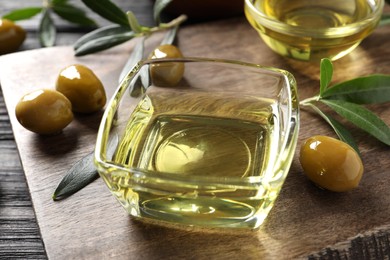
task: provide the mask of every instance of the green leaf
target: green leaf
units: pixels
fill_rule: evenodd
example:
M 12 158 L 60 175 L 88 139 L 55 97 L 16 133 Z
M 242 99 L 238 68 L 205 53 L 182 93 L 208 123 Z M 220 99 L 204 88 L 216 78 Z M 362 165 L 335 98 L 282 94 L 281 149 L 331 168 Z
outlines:
M 145 38 L 142 38 L 137 44 L 134 48 L 128 60 L 122 70 L 119 77 L 119 83 L 122 82 L 122 81 L 128 73 L 139 61 L 143 59 L 144 51 L 144 46 Z
M 360 152 L 358 147 L 351 133 L 339 122 L 335 119 L 329 115 L 321 111 L 318 107 L 311 103 L 307 104 L 312 107 L 327 123 L 331 126 L 341 141 L 342 141 L 348 144 L 360 155 Z
M 43 8 L 41 7 L 28 7 L 26 8 L 18 9 L 10 12 L 2 16 L 3 19 L 6 19 L 14 21 L 23 20 L 28 19 L 36 15 L 41 12 Z
M 176 39 L 177 33 L 179 26 L 175 26 L 166 33 L 160 45 L 173 44 L 175 44 L 174 43 Z
M 133 79 L 130 83 L 129 90 L 128 90 L 131 97 L 139 97 L 144 94 L 146 89 L 148 88 L 148 85 L 144 84 L 144 82 L 148 83 L 149 79 L 149 74 L 147 74 L 148 70 L 148 66 L 141 68 L 141 69 L 139 73 L 136 78 Z M 145 73 L 146 71 L 146 75 Z
M 332 62 L 328 59 L 323 59 L 321 60 L 320 69 L 320 98 L 325 90 L 326 90 L 330 83 L 332 79 L 333 73 L 333 67 Z
M 340 139 L 341 140 L 346 143 L 349 144 L 360 156 L 360 151 L 357 144 L 354 139 L 351 133 L 338 121 L 329 115 L 325 114 L 324 115 L 329 118 L 328 119 L 327 121 L 331 126 Z
M 130 26 L 130 27 L 135 33 L 139 33 L 142 32 L 142 27 L 139 23 L 133 12 L 129 11 L 127 13 L 128 22 Z
M 74 45 L 74 49 L 76 50 L 82 46 L 90 41 L 98 39 L 107 36 L 111 36 L 131 32 L 129 28 L 130 27 L 125 27 L 118 25 L 114 24 L 116 25 L 111 25 L 99 28 L 86 34 L 77 40 Z
M 156 24 L 160 24 L 161 22 L 160 16 L 162 11 L 173 1 L 171 0 L 156 0 L 153 9 L 153 16 L 156 23 Z
M 46 9 L 43 11 L 43 15 L 39 26 L 39 35 L 41 46 L 46 47 L 50 47 L 54 45 L 56 37 L 56 29 L 54 24 L 50 16 L 50 10 Z
M 363 104 L 382 103 L 390 101 L 390 75 L 370 75 L 372 76 L 361 77 L 340 83 L 328 89 L 322 94 L 322 98 L 331 99 L 337 99 L 344 100 L 350 102 L 359 104 Z
M 109 0 L 82 0 L 83 3 L 89 8 L 104 18 L 114 23 L 125 26 L 129 26 L 126 14 L 122 11 L 119 7 Z
M 94 153 L 92 152 L 83 158 L 75 164 L 72 167 L 66 174 L 57 187 L 52 197 L 54 201 L 63 199 L 75 193 L 83 188 L 99 177 L 98 173 L 96 170 L 94 163 Z
M 379 26 L 387 25 L 390 24 L 390 14 L 382 14 L 379 24 Z
M 78 47 L 75 51 L 75 55 L 77 56 L 81 56 L 93 53 L 111 48 L 127 41 L 135 37 L 135 33 L 131 31 L 131 32 L 122 33 L 113 35 L 105 36 L 89 41 L 82 45 Z
M 138 93 L 131 93 L 133 97 L 138 97 L 143 94 L 146 89 L 150 86 L 149 70 L 149 66 L 145 66 L 140 69 L 140 74 L 142 85 L 142 87 Z
M 89 18 L 88 18 L 84 11 L 70 4 L 64 3 L 60 3 L 53 6 L 53 11 L 62 18 L 72 23 L 73 23 L 84 26 L 96 26 L 96 22 Z
M 357 126 L 382 142 L 390 146 L 390 129 L 379 117 L 369 110 L 359 105 L 352 103 L 340 100 L 329 100 L 325 99 L 320 101 L 330 107 L 340 115 Z
M 52 196 L 53 200 L 57 201 L 66 198 L 82 189 L 99 177 L 99 175 L 96 169 L 94 162 L 94 151 L 85 156 L 80 160 L 73 165 L 60 182 L 57 187 Z M 111 157 L 114 153 L 118 143 L 118 136 L 115 136 L 109 140 L 108 146 L 107 155 Z
M 67 2 L 69 0 L 52 0 L 51 3 L 52 1 L 52 5 L 61 4 L 63 4 Z

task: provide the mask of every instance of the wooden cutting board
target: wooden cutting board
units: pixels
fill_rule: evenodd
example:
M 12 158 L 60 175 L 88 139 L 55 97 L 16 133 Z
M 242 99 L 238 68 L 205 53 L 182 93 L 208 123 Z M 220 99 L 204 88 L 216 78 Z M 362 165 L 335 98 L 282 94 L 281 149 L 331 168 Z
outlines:
M 351 192 L 339 194 L 318 189 L 307 180 L 302 173 L 297 156 L 293 162 L 289 175 L 274 208 L 260 230 L 248 232 L 237 231 L 224 233 L 190 230 L 179 230 L 139 223 L 130 218 L 110 193 L 100 178 L 87 187 L 66 200 L 55 202 L 51 199 L 54 189 L 71 165 L 93 150 L 101 113 L 87 116 L 79 116 L 59 135 L 47 137 L 38 136 L 22 128 L 16 120 L 14 113 L 15 106 L 22 95 L 37 88 L 53 88 L 59 70 L 71 64 L 80 63 L 90 67 L 102 81 L 109 96 L 114 92 L 120 71 L 137 40 L 127 43 L 107 51 L 83 57 L 75 57 L 71 46 L 57 47 L 17 53 L 0 57 L 0 81 L 40 229 L 47 254 L 50 259 L 181 259 L 185 258 L 196 259 L 289 259 L 307 256 L 329 246 L 342 250 L 349 240 L 360 234 L 375 234 L 379 232 L 390 232 L 390 149 L 349 124 L 360 146 L 365 165 L 365 173 L 360 186 Z M 179 33 L 179 45 L 186 56 L 197 56 L 236 59 L 289 70 L 297 78 L 300 99 L 314 95 L 319 89 L 318 65 L 288 61 L 269 50 L 243 17 L 183 27 Z M 379 28 L 351 54 L 335 63 L 334 82 L 374 73 L 390 73 L 389 27 Z M 317 134 L 335 136 L 330 128 L 318 117 L 310 112 L 302 110 L 299 145 L 308 137 Z M 386 123 L 390 124 L 390 110 L 388 105 L 371 106 Z M 163 35 L 153 35 L 147 43 L 149 49 L 157 45 Z

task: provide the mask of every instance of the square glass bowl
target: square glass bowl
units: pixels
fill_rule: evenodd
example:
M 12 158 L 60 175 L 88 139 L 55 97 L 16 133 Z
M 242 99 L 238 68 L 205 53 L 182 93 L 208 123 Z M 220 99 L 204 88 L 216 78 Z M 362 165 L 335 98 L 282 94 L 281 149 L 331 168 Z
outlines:
M 273 206 L 289 170 L 296 146 L 299 124 L 299 114 L 296 83 L 293 76 L 286 71 L 235 61 L 199 58 L 159 59 L 139 62 L 121 83 L 106 109 L 99 129 L 95 153 L 95 160 L 98 171 L 112 193 L 129 213 L 136 218 L 166 224 L 212 228 L 241 228 L 254 229 L 259 227 Z
M 310 0 L 245 0 L 245 13 L 249 22 L 256 30 L 266 45 L 274 51 L 282 56 L 299 60 L 316 62 L 324 58 L 328 58 L 334 60 L 338 59 L 349 53 L 359 45 L 361 41 L 369 35 L 375 29 L 379 22 L 382 14 L 385 0 L 318 0 L 314 1 Z

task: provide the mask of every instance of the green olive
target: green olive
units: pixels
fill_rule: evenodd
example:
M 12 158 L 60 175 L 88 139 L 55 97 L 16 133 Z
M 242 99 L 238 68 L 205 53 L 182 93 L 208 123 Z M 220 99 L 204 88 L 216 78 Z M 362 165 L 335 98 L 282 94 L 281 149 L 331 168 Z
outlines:
M 358 153 L 349 145 L 337 139 L 325 136 L 313 136 L 305 141 L 300 150 L 300 162 L 307 177 L 316 184 L 321 187 L 330 191 L 341 192 L 352 190 L 358 186 L 364 170 L 362 161 Z
M 61 70 L 56 82 L 56 90 L 62 93 L 71 101 L 73 111 L 81 113 L 90 113 L 98 111 L 104 107 L 106 103 L 106 93 L 102 83 L 92 70 L 83 65 L 75 64 L 76 65 L 71 65 Z
M 21 46 L 24 41 L 26 37 L 26 33 L 24 29 L 18 25 L 11 21 L 6 19 L 1 19 L 0 22 L 0 54 L 4 54 L 9 53 L 15 51 Z
M 154 85 L 165 87 L 172 87 L 176 86 L 183 76 L 184 72 L 184 64 L 181 62 L 168 62 L 162 63 L 152 64 L 150 70 L 152 80 Z M 154 50 L 149 57 L 149 59 L 170 58 L 182 58 L 183 56 L 180 50 L 176 46 L 172 45 L 161 45 Z
M 34 91 L 23 96 L 16 106 L 15 111 L 16 117 L 20 124 L 27 129 L 33 132 L 44 135 L 54 134 L 58 133 L 70 123 L 73 118 L 70 101 L 62 94 L 54 90 L 46 89 L 42 89 Z

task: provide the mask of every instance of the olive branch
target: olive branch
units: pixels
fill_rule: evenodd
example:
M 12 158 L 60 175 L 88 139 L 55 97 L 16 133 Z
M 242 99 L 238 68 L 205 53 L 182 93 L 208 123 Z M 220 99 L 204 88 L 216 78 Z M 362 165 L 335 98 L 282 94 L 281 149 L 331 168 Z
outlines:
M 333 129 L 339 138 L 350 145 L 359 153 L 358 147 L 350 132 L 337 120 L 320 109 L 319 104 L 321 103 L 327 106 L 341 116 L 369 134 L 385 144 L 390 145 L 390 130 L 389 126 L 371 111 L 363 106 L 367 104 L 374 104 L 390 102 L 390 75 L 372 75 L 356 78 L 330 86 L 333 74 L 333 63 L 328 59 L 322 59 L 320 66 L 320 91 L 316 96 L 303 100 L 299 103 L 303 107 L 310 107 L 324 119 Z
M 81 56 L 105 50 L 135 38 L 153 34 L 153 33 L 174 28 L 186 21 L 187 17 L 182 15 L 166 23 L 161 21 L 161 12 L 170 4 L 172 0 L 156 0 L 153 9 L 153 15 L 156 26 L 150 27 L 140 25 L 137 19 L 132 11 L 124 12 L 119 7 L 109 0 L 82 0 L 85 6 L 103 18 L 113 23 L 113 24 L 95 29 L 84 35 L 74 44 L 75 56 Z M 53 20 L 53 16 L 56 15 L 69 22 L 87 28 L 96 28 L 97 24 L 93 19 L 89 18 L 83 9 L 69 3 L 69 0 L 43 0 L 42 5 L 16 9 L 2 16 L 2 18 L 13 21 L 26 20 L 41 14 L 38 31 L 40 43 L 42 47 L 50 47 L 55 45 L 57 31 L 56 26 Z

